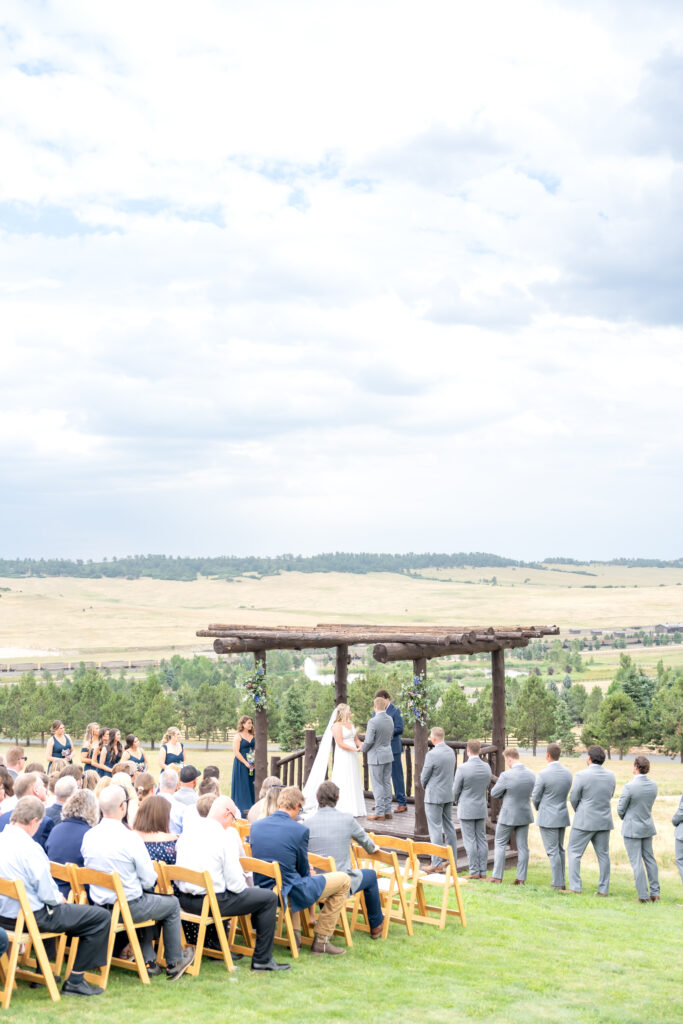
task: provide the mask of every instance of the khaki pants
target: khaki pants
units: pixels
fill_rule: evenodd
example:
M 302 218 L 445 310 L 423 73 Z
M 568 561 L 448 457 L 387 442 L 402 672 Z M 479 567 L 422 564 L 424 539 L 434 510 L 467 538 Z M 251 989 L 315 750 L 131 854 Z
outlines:
M 349 876 L 342 872 L 324 873 L 325 887 L 319 899 L 324 902 L 316 925 L 315 932 L 316 937 L 329 937 L 333 935 L 341 911 L 349 894 L 351 882 Z

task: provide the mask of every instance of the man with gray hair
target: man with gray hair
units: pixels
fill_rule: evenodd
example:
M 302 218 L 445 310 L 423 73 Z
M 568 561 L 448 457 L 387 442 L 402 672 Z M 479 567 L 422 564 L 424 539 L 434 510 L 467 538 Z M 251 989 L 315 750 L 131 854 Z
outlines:
M 91 985 L 85 980 L 84 973 L 103 966 L 107 959 L 107 948 L 111 921 L 108 913 L 101 908 L 66 903 L 50 873 L 50 864 L 45 852 L 33 839 L 44 814 L 44 806 L 41 800 L 32 796 L 21 797 L 12 813 L 10 823 L 0 837 L 0 877 L 22 881 L 39 929 L 43 932 L 64 932 L 67 936 L 79 938 L 78 948 L 72 971 L 63 983 L 62 992 L 68 995 L 94 996 L 102 994 L 102 989 Z M 20 903 L 8 897 L 0 896 L 0 925 L 11 930 L 15 928 Z
M 433 747 L 426 755 L 420 779 L 424 791 L 424 804 L 431 844 L 442 845 L 444 840 L 453 850 L 454 863 L 457 863 L 457 835 L 452 821 L 454 775 L 456 767 L 455 753 L 445 742 L 445 734 L 443 728 L 436 726 L 431 729 L 430 737 Z M 445 873 L 447 861 L 433 855 L 430 867 L 425 870 L 429 873 Z
M 84 835 L 81 849 L 85 867 L 100 871 L 119 874 L 133 921 L 139 922 L 151 919 L 161 924 L 163 936 L 168 980 L 175 980 L 181 976 L 193 960 L 194 949 L 182 949 L 179 902 L 175 896 L 158 895 L 153 892 L 158 879 L 148 852 L 140 835 L 124 826 L 122 820 L 126 814 L 128 798 L 123 788 L 114 784 L 103 790 L 100 796 L 101 822 Z M 141 946 L 149 974 L 156 975 L 161 973 L 161 967 L 156 963 L 153 945 L 153 928 L 140 929 Z M 113 906 L 116 895 L 112 890 L 97 886 L 90 886 L 90 896 L 93 903 L 102 906 Z
M 67 800 L 77 791 L 78 787 L 76 780 L 73 776 L 65 776 L 56 779 L 54 790 L 55 800 L 46 810 L 46 817 L 50 818 L 56 826 L 61 820 L 62 814 L 62 809 Z
M 177 772 L 172 769 L 166 769 L 161 772 L 159 782 L 158 795 L 163 797 L 170 802 L 172 801 L 179 785 L 179 777 Z

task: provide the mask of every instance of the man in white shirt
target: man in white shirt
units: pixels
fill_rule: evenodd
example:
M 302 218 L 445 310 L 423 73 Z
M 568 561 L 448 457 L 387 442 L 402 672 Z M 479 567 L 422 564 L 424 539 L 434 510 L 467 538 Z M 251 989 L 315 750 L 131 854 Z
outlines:
M 37 797 L 25 796 L 19 800 L 11 816 L 10 822 L 0 836 L 0 876 L 10 879 L 20 879 L 23 883 L 38 926 L 41 931 L 63 932 L 80 940 L 72 971 L 63 984 L 62 991 L 69 995 L 93 996 L 102 994 L 102 989 L 91 985 L 84 979 L 84 972 L 103 966 L 107 959 L 107 950 L 111 921 L 109 914 L 100 907 L 66 904 L 50 872 L 50 863 L 42 847 L 32 840 L 44 815 L 44 805 Z M 0 925 L 11 930 L 15 928 L 19 906 L 18 902 L 7 897 L 0 897 Z
M 226 797 L 218 797 L 213 802 L 207 816 L 194 818 L 188 822 L 177 843 L 176 863 L 193 871 L 209 871 L 221 913 L 232 916 L 250 915 L 257 936 L 252 962 L 252 970 L 272 971 L 289 969 L 290 965 L 277 963 L 273 958 L 272 951 L 279 897 L 270 890 L 254 887 L 248 887 L 240 861 L 241 842 L 238 832 L 230 826 L 235 819 L 232 801 Z M 189 912 L 199 914 L 205 893 L 203 888 L 180 882 L 180 905 Z
M 195 806 L 198 798 L 197 787 L 197 780 L 202 775 L 193 765 L 183 765 L 179 774 L 179 785 L 173 797 L 171 804 L 170 831 L 180 834 L 183 829 L 183 823 L 185 815 L 188 809 Z
M 168 980 L 175 980 L 181 976 L 193 960 L 194 952 L 191 948 L 183 950 L 181 942 L 180 908 L 176 897 L 152 893 L 158 880 L 148 852 L 140 836 L 123 825 L 122 821 L 127 809 L 128 797 L 121 786 L 111 785 L 100 794 L 100 807 L 103 816 L 101 822 L 86 833 L 83 839 L 81 850 L 85 867 L 106 872 L 119 874 L 134 923 L 151 919 L 162 925 Z M 150 975 L 161 974 L 161 967 L 156 963 L 153 945 L 153 929 L 146 928 L 139 931 L 142 950 Z M 94 904 L 110 907 L 115 901 L 115 892 L 98 886 L 90 886 L 90 897 Z

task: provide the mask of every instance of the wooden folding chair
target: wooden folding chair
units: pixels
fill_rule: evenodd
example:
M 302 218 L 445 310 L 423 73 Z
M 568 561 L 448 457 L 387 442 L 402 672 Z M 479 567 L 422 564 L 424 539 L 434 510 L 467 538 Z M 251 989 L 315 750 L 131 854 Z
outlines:
M 347 913 L 350 910 L 356 910 L 360 901 L 360 894 L 356 893 L 347 900 L 344 909 L 340 915 L 339 922 L 335 929 L 335 934 L 344 935 L 347 947 L 353 947 L 353 941 Z M 310 867 L 318 873 L 337 872 L 337 867 L 333 857 L 327 857 L 309 852 L 308 857 Z M 302 936 L 302 943 L 312 944 L 314 937 L 313 928 L 309 921 L 308 915 L 304 914 L 302 918 Z M 316 904 L 308 910 L 316 918 Z
M 387 938 L 390 920 L 401 922 L 409 935 L 413 934 L 411 914 L 403 886 L 402 873 L 395 850 L 380 849 L 370 854 L 357 844 L 353 844 L 352 850 L 359 868 L 369 868 L 376 871 L 379 891 L 384 917 L 384 922 L 381 937 Z M 394 909 L 394 899 L 398 908 Z
M 248 840 L 250 834 L 251 824 L 245 819 L 235 819 L 231 825 L 239 832 L 241 840 Z
M 413 920 L 445 929 L 447 915 L 459 917 L 463 927 L 466 927 L 466 918 L 453 850 L 450 845 L 440 845 L 423 842 L 413 842 L 416 869 L 412 901 Z M 446 865 L 445 873 L 427 873 L 419 867 L 419 856 L 436 856 L 444 860 Z M 441 887 L 442 891 L 441 906 L 426 903 L 425 886 Z M 451 888 L 455 897 L 456 909 L 448 906 Z M 430 911 L 435 911 L 439 917 L 430 916 Z M 417 901 L 417 911 L 413 908 Z
M 373 833 L 369 833 L 371 839 L 384 850 L 391 850 L 404 859 L 399 861 L 401 888 L 403 892 L 408 909 L 409 917 L 411 921 L 415 895 L 414 880 L 418 866 L 416 862 L 413 839 Z M 398 887 L 392 896 L 392 920 L 402 922 L 405 918 L 405 913 L 400 898 L 400 891 Z
M 67 899 L 67 903 L 74 903 L 75 899 L 73 891 L 71 865 L 50 861 L 50 872 L 53 878 L 57 881 L 68 883 L 70 890 Z
M 277 861 L 267 861 L 247 856 L 239 859 L 245 873 L 250 871 L 273 879 L 274 883 L 273 890 L 278 897 L 279 905 L 274 943 L 288 946 L 293 957 L 298 958 L 299 952 L 295 938 L 291 912 L 288 902 L 284 898 L 282 892 L 282 879 L 280 866 Z
M 83 867 L 73 866 L 72 873 L 74 893 L 77 903 L 88 904 L 87 886 L 92 885 L 111 890 L 116 897 L 111 910 L 111 921 L 106 964 L 97 971 L 84 973 L 87 980 L 106 989 L 111 966 L 115 966 L 130 970 L 137 970 L 142 984 L 151 984 L 137 933 L 139 929 L 155 926 L 156 921 L 148 920 L 137 923 L 133 921 L 127 899 L 124 892 L 120 877 L 117 872 L 107 873 Z M 131 961 L 113 955 L 116 934 L 125 932 L 135 958 Z
M 203 955 L 223 960 L 228 972 L 232 972 L 235 968 L 230 951 L 228 938 L 223 921 L 230 920 L 229 916 L 221 914 L 209 871 L 199 872 L 167 863 L 159 863 L 154 865 L 163 879 L 162 892 L 173 895 L 173 882 L 185 882 L 205 890 L 200 914 L 194 914 L 181 908 L 180 913 L 181 921 L 191 922 L 198 925 L 198 934 L 195 949 L 195 956 L 192 963 L 187 969 L 187 973 L 193 976 L 199 975 Z M 213 924 L 216 930 L 221 950 L 207 949 L 205 945 L 207 927 Z
M 55 1003 L 61 999 L 53 974 L 53 968 L 44 946 L 44 939 L 57 939 L 60 964 L 63 958 L 66 935 L 60 932 L 41 932 L 36 922 L 23 882 L 19 879 L 12 881 L 0 877 L 0 895 L 18 902 L 19 908 L 14 928 L 7 931 L 10 943 L 7 951 L 0 959 L 0 970 L 4 980 L 1 1003 L 3 1009 L 8 1009 L 17 978 L 28 980 L 45 986 L 51 998 Z M 26 969 L 32 963 L 28 957 L 20 952 L 23 945 L 35 951 L 36 970 Z

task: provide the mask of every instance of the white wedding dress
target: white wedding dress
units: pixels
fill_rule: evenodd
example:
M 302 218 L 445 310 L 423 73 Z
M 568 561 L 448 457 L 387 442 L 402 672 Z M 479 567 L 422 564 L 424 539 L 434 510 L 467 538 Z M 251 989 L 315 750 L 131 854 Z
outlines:
M 338 786 L 340 794 L 337 806 L 337 810 L 357 817 L 366 815 L 366 808 L 361 777 L 360 760 L 360 755 L 357 751 L 347 751 L 335 744 L 332 774 L 332 781 Z M 356 728 L 343 726 L 342 731 L 342 739 L 345 744 L 355 747 L 354 739 L 356 735 Z

